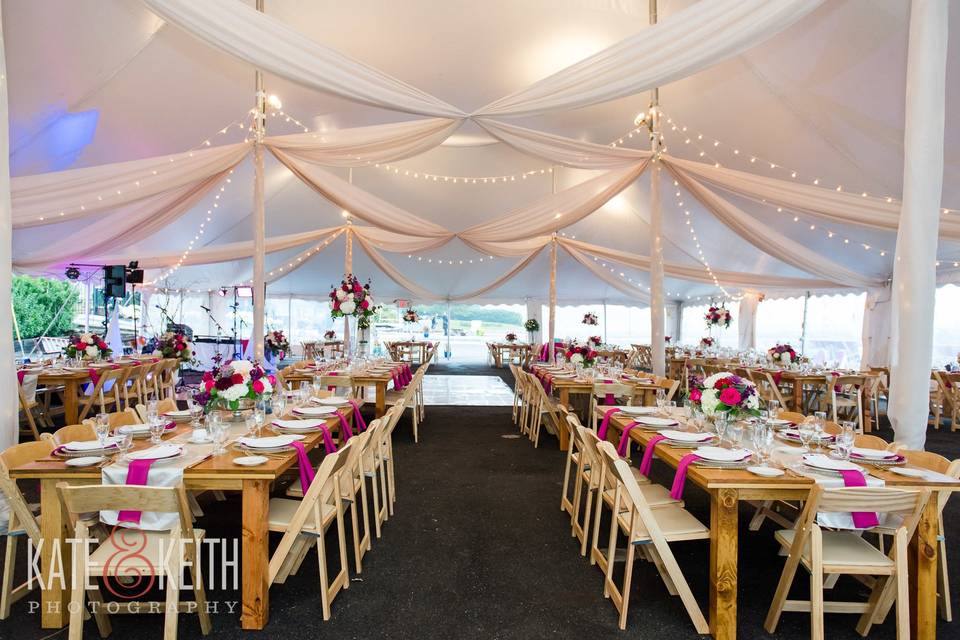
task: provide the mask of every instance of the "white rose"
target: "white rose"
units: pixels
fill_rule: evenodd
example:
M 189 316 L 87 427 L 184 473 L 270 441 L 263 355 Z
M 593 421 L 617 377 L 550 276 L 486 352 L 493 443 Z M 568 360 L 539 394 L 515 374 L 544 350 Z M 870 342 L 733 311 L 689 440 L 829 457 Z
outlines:
M 253 363 L 248 360 L 237 360 L 229 364 L 234 373 L 238 373 L 242 375 L 245 381 L 249 379 L 251 371 L 253 367 Z
M 355 303 L 351 300 L 347 300 L 341 303 L 340 308 L 341 312 L 346 315 L 350 315 L 354 313 L 356 307 Z
M 780 357 L 782 362 L 788 364 L 791 362 L 790 356 L 790 352 L 783 352 Z
M 97 356 L 99 353 L 99 349 L 96 345 L 91 345 L 86 347 L 85 351 L 86 355 L 92 358 Z
M 336 296 L 339 301 L 342 301 L 346 299 L 347 293 L 342 288 L 338 288 L 336 291 Z
M 350 292 L 348 292 L 345 297 L 346 302 L 347 301 L 354 301 L 355 297 L 354 293 Z
M 570 361 L 571 362 L 575 364 L 582 364 L 584 360 L 582 354 L 576 353 L 571 356 Z
M 247 384 L 236 384 L 225 390 L 219 392 L 219 395 L 228 401 L 233 401 L 245 396 L 248 392 Z

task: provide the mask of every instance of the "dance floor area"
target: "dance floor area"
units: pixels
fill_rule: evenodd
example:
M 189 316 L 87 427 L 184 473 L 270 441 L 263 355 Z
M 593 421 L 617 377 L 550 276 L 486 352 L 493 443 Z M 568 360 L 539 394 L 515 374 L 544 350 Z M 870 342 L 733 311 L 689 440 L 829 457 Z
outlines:
M 241 631 L 238 611 L 214 614 L 212 638 L 282 637 L 287 638 L 461 638 L 465 639 L 582 637 L 611 638 L 668 636 L 672 639 L 698 638 L 678 598 L 670 596 L 653 567 L 642 563 L 635 569 L 633 599 L 626 632 L 618 631 L 615 608 L 603 597 L 601 572 L 580 555 L 566 515 L 558 509 L 564 458 L 552 437 L 544 437 L 538 450 L 525 438 L 505 439 L 502 435 L 515 432 L 508 406 L 427 406 L 427 420 L 420 426 L 420 444 L 413 444 L 408 416 L 399 423 L 394 435 L 398 497 L 395 513 L 365 558 L 361 575 L 351 571 L 351 586 L 333 602 L 331 621 L 321 622 L 316 559 L 313 551 L 296 576 L 270 589 L 271 619 L 263 633 Z M 769 522 L 757 533 L 746 531 L 747 514 L 742 512 L 740 559 L 740 638 L 765 638 L 762 625 L 782 564 Z M 706 610 L 709 545 L 703 542 L 675 543 L 675 554 L 702 608 Z M 237 496 L 229 496 L 226 502 L 201 501 L 208 515 L 199 522 L 211 536 L 240 537 Z M 11 618 L 0 623 L 0 639 L 35 640 L 51 637 L 29 610 L 30 597 L 14 605 Z M 161 638 L 163 624 L 146 622 L 142 616 L 113 616 L 114 637 Z M 801 613 L 784 613 L 776 639 L 809 638 L 809 616 Z M 856 638 L 856 616 L 827 614 L 830 639 Z M 704 522 L 710 522 L 707 496 L 694 489 L 686 492 L 686 506 Z M 847 577 L 826 597 L 863 599 L 866 591 Z M 435 370 L 497 380 L 502 372 L 483 367 L 457 368 L 440 366 Z M 951 457 L 959 455 L 954 440 L 939 432 L 931 440 L 931 448 Z M 196 615 L 181 615 L 181 638 L 201 637 Z M 441 375 L 432 384 L 438 389 L 456 389 L 468 376 Z M 893 615 L 869 637 L 881 640 L 894 637 Z M 240 600 L 238 591 L 213 591 L 208 597 L 222 603 Z M 944 512 L 947 523 L 960 521 L 960 501 L 952 501 Z M 960 624 L 940 622 L 939 638 L 957 637 Z M 654 465 L 653 480 L 668 484 L 673 474 L 665 466 Z M 792 594 L 805 596 L 806 582 L 798 579 Z M 958 574 L 957 553 L 950 556 L 952 576 Z M 95 625 L 89 623 L 84 637 L 95 637 Z M 960 542 L 954 534 L 948 542 L 954 550 Z M 485 393 L 500 393 L 491 381 Z M 65 629 L 52 637 L 67 637 Z
M 462 406 L 512 406 L 513 400 L 513 391 L 500 377 L 484 375 L 425 375 L 424 380 L 424 401 L 426 405 L 441 406 L 457 405 Z

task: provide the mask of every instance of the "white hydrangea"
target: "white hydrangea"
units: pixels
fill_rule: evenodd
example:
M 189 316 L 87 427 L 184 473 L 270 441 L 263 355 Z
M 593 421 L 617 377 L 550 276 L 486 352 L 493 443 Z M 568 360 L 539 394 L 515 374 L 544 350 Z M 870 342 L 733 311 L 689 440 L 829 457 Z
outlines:
M 341 312 L 346 315 L 350 315 L 354 313 L 356 307 L 355 303 L 351 300 L 347 300 L 341 303 L 340 308 Z
M 251 371 L 253 367 L 253 363 L 248 360 L 236 360 L 231 363 L 230 367 L 234 373 L 238 373 L 242 375 L 245 381 L 249 379 Z
M 579 353 L 575 353 L 570 357 L 570 362 L 576 364 L 582 364 L 584 360 L 583 355 Z
M 92 358 L 99 356 L 99 349 L 96 345 L 91 345 L 86 347 L 85 351 L 86 355 Z
M 232 385 L 232 386 L 227 389 L 222 391 L 218 391 L 219 396 L 228 401 L 235 401 L 247 395 L 248 389 L 246 383 Z
M 342 287 L 338 287 L 336 291 L 336 296 L 338 300 L 342 302 L 342 301 L 346 299 L 347 295 L 347 294 L 346 290 L 345 292 Z

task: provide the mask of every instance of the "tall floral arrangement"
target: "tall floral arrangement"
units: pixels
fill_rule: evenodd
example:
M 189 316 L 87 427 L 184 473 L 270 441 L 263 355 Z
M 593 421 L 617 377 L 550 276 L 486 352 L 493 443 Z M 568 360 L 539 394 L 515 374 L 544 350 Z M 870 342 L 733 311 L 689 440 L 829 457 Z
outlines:
M 592 313 L 588 312 L 583 316 L 582 324 L 590 326 L 594 326 L 598 325 L 598 319 L 596 315 Z
M 91 333 L 86 333 L 79 335 L 70 335 L 68 344 L 64 349 L 65 355 L 70 358 L 91 359 L 95 359 L 99 357 L 109 357 L 112 351 L 102 338 L 98 335 Z
M 587 339 L 588 346 L 594 349 L 599 348 L 602 343 L 602 339 L 601 336 L 592 336 Z
M 524 325 L 525 330 L 531 333 L 539 331 L 540 325 L 538 321 L 534 318 L 529 318 Z
M 705 319 L 707 327 L 710 328 L 717 326 L 721 326 L 724 328 L 728 328 L 732 321 L 732 314 L 722 305 L 720 306 L 711 306 L 705 315 Z
M 165 332 L 154 339 L 154 348 L 153 353 L 161 356 L 165 358 L 176 358 L 182 362 L 186 363 L 194 360 L 195 352 L 192 345 L 183 333 Z
M 730 373 L 722 372 L 708 377 L 702 381 L 698 378 L 691 378 L 691 382 L 689 399 L 691 403 L 701 408 L 705 415 L 712 416 L 723 414 L 736 418 L 748 415 L 759 416 L 759 400 L 756 388 L 752 382 Z
M 274 358 L 281 360 L 285 358 L 286 354 L 290 349 L 290 345 L 288 340 L 282 330 L 275 330 L 267 333 L 264 338 L 264 344 L 265 352 L 269 353 Z
M 795 363 L 800 360 L 800 356 L 790 344 L 778 344 L 767 351 L 768 359 L 775 363 L 780 364 L 787 365 Z
M 403 315 L 403 320 L 405 323 L 412 324 L 419 322 L 420 318 L 418 313 L 412 308 L 407 309 Z
M 578 364 L 588 368 L 593 366 L 598 355 L 596 351 L 587 345 L 579 345 L 573 342 L 567 349 L 565 353 L 566 359 L 573 364 Z
M 331 311 L 331 317 L 336 318 L 348 316 L 353 316 L 359 319 L 372 317 L 376 311 L 370 289 L 370 282 L 363 284 L 352 274 L 347 274 L 339 286 L 333 288 L 329 295 Z
M 240 409 L 242 399 L 256 400 L 264 395 L 272 393 L 277 379 L 271 374 L 267 374 L 260 364 L 246 360 L 233 360 L 222 365 L 216 364 L 212 370 L 204 372 L 201 383 L 201 391 L 193 398 L 206 408 L 215 408 L 219 406 L 235 411 Z

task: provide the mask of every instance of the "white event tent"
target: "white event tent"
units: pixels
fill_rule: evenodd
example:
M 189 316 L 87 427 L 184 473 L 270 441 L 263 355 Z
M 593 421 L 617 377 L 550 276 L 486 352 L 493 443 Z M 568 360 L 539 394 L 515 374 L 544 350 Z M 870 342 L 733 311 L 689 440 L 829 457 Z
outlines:
M 0 230 L 12 240 L 12 272 L 62 275 L 67 264 L 119 264 L 138 259 L 153 288 L 203 291 L 249 283 L 270 293 L 323 297 L 346 269 L 373 280 L 378 299 L 570 302 L 605 301 L 665 308 L 705 295 L 739 299 L 740 324 L 749 328 L 757 299 L 809 292 L 867 292 L 863 364 L 892 365 L 891 417 L 899 439 L 922 447 L 925 429 L 934 286 L 960 280 L 960 188 L 960 127 L 943 117 L 960 98 L 960 65 L 946 63 L 958 46 L 958 13 L 939 0 L 660 0 L 655 26 L 643 0 L 489 0 L 484 3 L 268 0 L 261 13 L 252 0 L 3 1 L 9 135 L 10 205 Z M 653 346 L 663 349 L 664 313 L 653 313 Z M 263 336 L 263 297 L 259 296 L 253 336 Z M 741 347 L 753 347 L 750 331 L 741 331 Z M 3 366 L 13 366 L 12 352 L 0 352 Z

